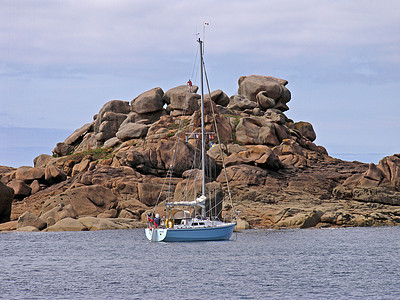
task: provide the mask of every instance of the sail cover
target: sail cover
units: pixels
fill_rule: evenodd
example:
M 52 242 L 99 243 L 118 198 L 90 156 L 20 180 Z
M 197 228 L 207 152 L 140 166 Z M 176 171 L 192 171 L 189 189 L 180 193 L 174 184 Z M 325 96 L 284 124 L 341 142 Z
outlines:
M 174 202 L 166 203 L 166 206 L 174 207 L 177 206 L 196 207 L 200 207 L 205 208 L 206 196 L 202 195 L 195 200 L 193 201 L 186 201 Z

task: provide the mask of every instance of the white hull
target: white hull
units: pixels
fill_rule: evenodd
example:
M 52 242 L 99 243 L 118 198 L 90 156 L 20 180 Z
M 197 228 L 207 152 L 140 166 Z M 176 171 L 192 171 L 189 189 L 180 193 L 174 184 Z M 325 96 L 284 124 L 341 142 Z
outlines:
M 220 225 L 209 227 L 203 227 L 169 228 L 145 228 L 146 237 L 151 241 L 160 242 L 160 241 L 169 242 L 184 242 L 205 241 L 209 241 L 228 240 L 231 236 L 236 225 L 236 223 L 224 223 Z

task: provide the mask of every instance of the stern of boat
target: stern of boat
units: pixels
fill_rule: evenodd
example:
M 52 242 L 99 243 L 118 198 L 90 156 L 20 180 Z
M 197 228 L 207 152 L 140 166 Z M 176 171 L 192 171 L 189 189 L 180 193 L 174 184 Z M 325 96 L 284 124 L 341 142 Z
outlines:
M 163 241 L 165 238 L 167 233 L 167 229 L 163 228 L 157 228 L 149 227 L 151 228 L 146 228 L 145 231 L 146 236 L 150 241 L 157 242 Z

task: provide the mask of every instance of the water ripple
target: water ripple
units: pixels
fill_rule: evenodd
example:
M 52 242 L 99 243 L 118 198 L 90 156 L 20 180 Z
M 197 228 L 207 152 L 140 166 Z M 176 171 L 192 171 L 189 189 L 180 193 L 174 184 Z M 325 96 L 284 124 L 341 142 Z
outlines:
M 400 248 L 400 227 L 383 227 L 379 228 L 350 228 L 331 230 L 253 230 L 237 233 L 237 240 L 221 242 L 175 243 L 150 243 L 145 238 L 143 229 L 111 231 L 48 233 L 0 233 L 0 261 L 2 268 L 0 275 L 0 299 L 142 299 L 146 298 L 197 299 L 203 298 L 214 299 L 228 298 L 233 299 L 255 299 L 259 298 L 282 299 L 319 299 L 324 298 L 347 299 L 391 299 L 400 298 L 400 265 L 398 252 Z

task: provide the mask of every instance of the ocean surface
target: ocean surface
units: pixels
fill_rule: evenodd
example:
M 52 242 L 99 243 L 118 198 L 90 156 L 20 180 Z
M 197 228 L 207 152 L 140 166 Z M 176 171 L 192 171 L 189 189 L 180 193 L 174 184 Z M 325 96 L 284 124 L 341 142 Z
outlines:
M 143 229 L 108 231 L 48 233 L 42 232 L 32 233 L 24 232 L 0 233 L 0 299 L 218 299 L 400 299 L 400 227 L 381 227 L 377 228 L 358 228 L 291 230 L 252 230 L 234 233 L 230 241 L 185 243 L 152 243 L 146 240 Z

